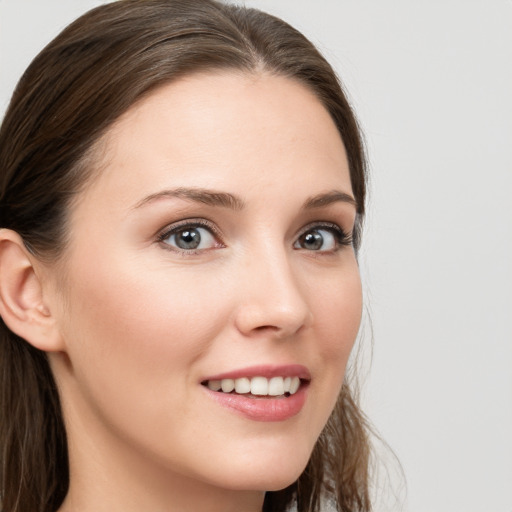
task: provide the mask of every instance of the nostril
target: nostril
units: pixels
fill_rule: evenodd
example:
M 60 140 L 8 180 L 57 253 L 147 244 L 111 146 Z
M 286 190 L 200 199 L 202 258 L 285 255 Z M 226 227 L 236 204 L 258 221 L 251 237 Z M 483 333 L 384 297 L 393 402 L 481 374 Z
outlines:
M 264 326 L 259 326 L 254 329 L 256 331 L 265 331 L 267 330 L 276 331 L 280 329 L 276 326 L 270 325 L 262 325 Z

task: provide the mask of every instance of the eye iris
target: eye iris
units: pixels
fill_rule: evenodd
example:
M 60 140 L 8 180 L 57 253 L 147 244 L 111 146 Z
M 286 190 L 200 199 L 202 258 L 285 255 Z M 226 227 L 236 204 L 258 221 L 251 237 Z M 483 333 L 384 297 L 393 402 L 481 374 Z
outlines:
M 198 229 L 192 228 L 188 228 L 175 234 L 175 242 L 178 247 L 182 249 L 196 249 L 200 245 L 201 241 L 201 235 Z
M 302 244 L 304 248 L 311 250 L 318 250 L 322 248 L 324 241 L 324 237 L 317 231 L 313 231 L 315 232 L 310 232 L 303 235 L 302 240 Z

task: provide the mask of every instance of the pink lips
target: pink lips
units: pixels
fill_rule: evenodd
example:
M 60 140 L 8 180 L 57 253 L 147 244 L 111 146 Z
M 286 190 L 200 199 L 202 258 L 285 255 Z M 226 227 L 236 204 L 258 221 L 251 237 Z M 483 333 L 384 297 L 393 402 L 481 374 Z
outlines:
M 253 366 L 207 377 L 202 382 L 213 380 L 234 379 L 245 377 L 264 377 L 268 379 L 279 376 L 286 377 L 298 376 L 301 380 L 301 385 L 298 391 L 292 395 L 273 397 L 268 396 L 258 397 L 213 391 L 203 386 L 204 391 L 216 402 L 242 416 L 255 421 L 272 422 L 284 421 L 298 414 L 304 406 L 307 396 L 308 385 L 311 378 L 310 373 L 305 366 L 295 365 L 271 366 L 267 365 Z

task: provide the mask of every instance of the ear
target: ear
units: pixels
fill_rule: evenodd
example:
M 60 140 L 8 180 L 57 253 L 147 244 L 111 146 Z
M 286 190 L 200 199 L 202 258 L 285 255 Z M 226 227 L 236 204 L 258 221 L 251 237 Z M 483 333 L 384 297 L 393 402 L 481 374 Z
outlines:
M 21 238 L 16 232 L 6 229 L 0 229 L 0 315 L 9 329 L 38 349 L 45 351 L 57 351 L 63 348 L 55 320 L 44 300 L 43 287 L 35 268 L 36 260 L 28 251 Z

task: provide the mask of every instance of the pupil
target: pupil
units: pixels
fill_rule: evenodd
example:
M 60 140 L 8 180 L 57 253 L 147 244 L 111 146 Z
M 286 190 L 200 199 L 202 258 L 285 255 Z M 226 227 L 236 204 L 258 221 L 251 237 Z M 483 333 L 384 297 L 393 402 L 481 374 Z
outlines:
M 321 248 L 323 244 L 323 237 L 320 233 L 316 232 L 313 232 L 306 234 L 303 239 L 304 246 L 309 249 L 313 250 L 317 250 Z
M 197 229 L 187 229 L 182 231 L 176 235 L 176 243 L 179 248 L 184 249 L 196 249 L 199 245 L 201 241 L 201 235 Z

